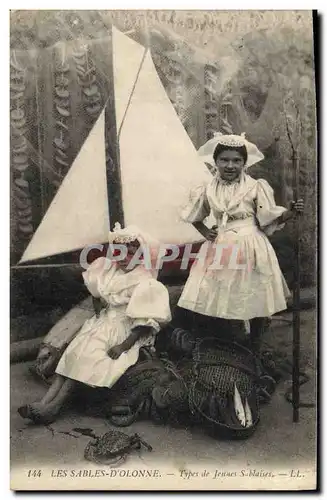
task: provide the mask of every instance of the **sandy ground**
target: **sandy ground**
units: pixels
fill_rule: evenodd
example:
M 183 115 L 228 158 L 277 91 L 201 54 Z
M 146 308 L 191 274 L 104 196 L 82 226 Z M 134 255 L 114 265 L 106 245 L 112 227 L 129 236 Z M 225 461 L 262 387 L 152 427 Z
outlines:
M 261 422 L 255 434 L 248 441 L 217 441 L 205 435 L 200 429 L 195 432 L 188 429 L 176 429 L 147 422 L 138 422 L 127 428 L 123 429 L 128 433 L 138 432 L 153 448 L 153 452 L 134 452 L 123 466 L 124 470 L 129 467 L 138 468 L 168 467 L 173 471 L 169 473 L 170 482 L 152 484 L 152 479 L 147 482 L 147 488 L 162 489 L 188 489 L 191 483 L 180 476 L 181 470 L 201 467 L 209 470 L 224 469 L 227 465 L 238 470 L 252 468 L 263 471 L 280 470 L 279 478 L 279 489 L 300 489 L 314 486 L 314 478 L 311 473 L 315 468 L 316 436 L 315 408 L 301 408 L 299 423 L 292 423 L 292 408 L 283 396 L 290 383 L 290 379 L 280 383 L 270 403 L 262 407 Z M 91 464 L 83 459 L 83 451 L 90 438 L 78 435 L 72 431 L 74 427 L 91 427 L 97 435 L 109 430 L 105 420 L 79 414 L 72 409 L 55 423 L 47 427 L 28 424 L 17 414 L 17 406 L 40 398 L 45 389 L 42 383 L 38 383 L 28 372 L 29 363 L 19 363 L 11 366 L 11 452 L 12 488 L 44 488 L 41 477 L 26 480 L 29 469 L 54 470 L 72 467 L 89 468 Z M 301 323 L 302 339 L 302 366 L 311 377 L 310 381 L 301 388 L 301 397 L 303 401 L 313 401 L 315 397 L 315 311 L 304 311 L 302 315 Z M 266 341 L 283 352 L 290 352 L 291 344 L 291 327 L 285 323 L 275 321 Z M 249 478 L 240 479 L 226 487 L 240 489 L 256 487 L 267 489 L 273 488 L 272 484 L 266 479 L 257 486 L 248 482 Z M 69 483 L 48 476 L 48 488 L 68 489 L 77 487 L 73 480 Z M 105 489 L 139 488 L 141 483 L 135 484 L 135 478 L 129 487 L 129 480 L 121 479 L 119 483 L 106 483 Z M 224 489 L 223 483 L 219 484 L 207 481 L 205 486 L 203 480 L 198 489 Z M 78 488 L 104 489 L 100 480 L 88 486 L 82 482 L 78 483 Z M 291 478 L 299 468 L 301 478 Z

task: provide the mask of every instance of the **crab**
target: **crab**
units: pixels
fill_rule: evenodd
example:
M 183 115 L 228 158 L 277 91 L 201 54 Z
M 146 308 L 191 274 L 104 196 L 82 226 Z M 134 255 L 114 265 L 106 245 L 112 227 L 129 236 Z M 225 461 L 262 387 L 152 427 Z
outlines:
M 127 455 L 133 450 L 139 450 L 142 445 L 150 451 L 152 451 L 152 447 L 147 443 L 141 439 L 141 438 L 137 433 L 131 436 L 114 429 L 99 437 L 93 434 L 93 439 L 88 444 L 85 449 L 84 455 L 85 459 L 113 467 L 117 467 L 126 461 Z

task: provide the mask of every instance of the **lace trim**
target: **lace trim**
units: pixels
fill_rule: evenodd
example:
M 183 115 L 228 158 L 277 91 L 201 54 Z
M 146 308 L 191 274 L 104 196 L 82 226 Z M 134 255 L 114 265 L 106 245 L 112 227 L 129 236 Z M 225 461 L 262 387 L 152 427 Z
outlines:
M 221 185 L 225 185 L 229 186 L 235 184 L 239 184 L 241 179 L 241 176 L 239 176 L 239 177 L 231 181 L 223 179 L 220 176 L 219 179 L 219 184 Z

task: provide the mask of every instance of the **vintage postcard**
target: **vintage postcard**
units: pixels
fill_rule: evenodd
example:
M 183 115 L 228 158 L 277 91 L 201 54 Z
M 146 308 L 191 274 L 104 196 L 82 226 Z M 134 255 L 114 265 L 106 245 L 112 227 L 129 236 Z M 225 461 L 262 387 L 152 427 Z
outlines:
M 316 403 L 317 353 L 316 307 L 317 223 L 317 156 L 315 43 L 318 27 L 316 11 L 16 10 L 10 12 L 10 146 L 11 325 L 10 336 L 11 388 L 11 489 L 16 490 L 195 490 L 200 491 L 317 490 L 317 426 Z

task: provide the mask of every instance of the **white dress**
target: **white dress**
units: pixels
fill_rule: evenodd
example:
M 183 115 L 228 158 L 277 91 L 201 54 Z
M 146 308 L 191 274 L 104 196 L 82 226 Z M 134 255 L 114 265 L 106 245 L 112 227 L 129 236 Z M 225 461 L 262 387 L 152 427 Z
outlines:
M 152 277 L 151 273 L 142 266 L 138 266 L 133 270 L 125 273 L 114 263 L 103 257 L 93 262 L 83 274 L 84 281 L 92 296 L 104 299 L 109 306 L 102 310 L 99 317 L 94 316 L 85 322 L 80 331 L 64 352 L 57 366 L 56 373 L 92 386 L 105 387 L 110 388 L 125 372 L 128 368 L 137 362 L 140 347 L 146 345 L 152 345 L 156 334 L 163 324 L 170 321 L 171 317 L 169 303 L 169 296 L 166 288 Z M 148 337 L 139 339 L 129 351 L 125 352 L 115 361 L 108 356 L 108 349 L 121 343 L 130 335 L 132 328 L 140 325 L 150 326 L 152 330 Z
M 266 235 L 270 235 L 277 229 L 281 229 L 285 224 L 278 224 L 277 220 L 287 209 L 276 205 L 272 188 L 264 179 L 256 180 L 243 173 L 238 180 L 231 183 L 226 182 L 215 176 L 208 185 L 199 187 L 192 191 L 189 202 L 182 210 L 182 219 L 191 223 L 204 220 L 209 214 L 213 215 L 218 227 L 218 235 L 214 243 L 206 242 L 200 247 L 207 250 L 205 263 L 195 260 L 179 301 L 179 306 L 204 315 L 228 319 L 247 320 L 256 317 L 268 317 L 279 311 L 286 309 L 286 299 L 290 293 L 280 269 L 276 255 Z M 220 244 L 220 248 L 225 248 L 217 257 L 215 244 Z M 218 258 L 218 267 L 215 262 Z

